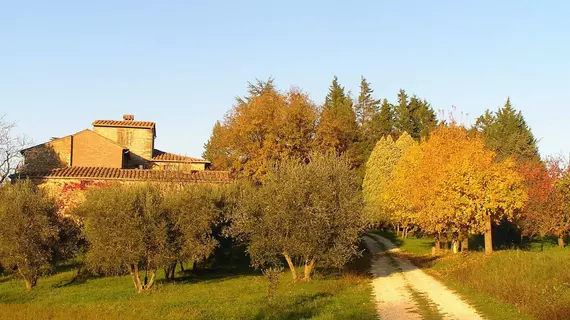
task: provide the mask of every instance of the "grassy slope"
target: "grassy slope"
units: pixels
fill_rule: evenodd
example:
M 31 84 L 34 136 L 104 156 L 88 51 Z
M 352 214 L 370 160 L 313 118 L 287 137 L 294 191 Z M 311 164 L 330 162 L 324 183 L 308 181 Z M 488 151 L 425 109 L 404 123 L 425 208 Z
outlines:
M 467 254 L 447 255 L 435 258 L 431 257 L 431 250 L 432 240 L 412 238 L 404 240 L 395 239 L 402 249 L 410 253 L 414 262 L 464 296 L 469 297 L 469 301 L 480 311 L 491 319 L 570 319 L 570 270 L 565 267 L 570 259 L 570 249 L 561 249 L 554 247 L 554 243 L 548 242 L 543 253 L 539 251 L 540 244 L 532 243 L 529 251 L 515 250 L 506 250 L 496 251 L 493 255 L 487 256 L 481 252 L 471 252 Z M 394 234 L 383 232 L 378 232 L 382 235 L 394 239 Z
M 22 281 L 0 276 L 0 319 L 131 319 L 302 319 L 376 319 L 374 304 L 371 299 L 371 290 L 368 276 L 355 273 L 330 275 L 316 275 L 313 281 L 306 283 L 292 283 L 289 272 L 283 273 L 274 305 L 268 306 L 266 296 L 266 279 L 257 273 L 248 272 L 244 274 L 212 273 L 204 273 L 195 277 L 190 276 L 176 283 L 160 282 L 154 293 L 136 294 L 130 276 L 89 278 L 85 283 L 70 283 L 76 274 L 75 269 L 58 273 L 52 276 L 40 279 L 38 286 L 30 294 L 26 294 Z

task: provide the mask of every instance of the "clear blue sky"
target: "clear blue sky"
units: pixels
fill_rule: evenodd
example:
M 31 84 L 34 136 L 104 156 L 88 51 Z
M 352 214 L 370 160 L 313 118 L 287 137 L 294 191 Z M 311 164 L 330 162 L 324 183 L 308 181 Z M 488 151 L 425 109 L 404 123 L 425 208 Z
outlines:
M 334 74 L 352 93 L 357 93 L 360 76 L 364 75 L 372 84 L 377 96 L 394 101 L 399 87 L 428 99 L 436 109 L 449 109 L 454 105 L 469 116 L 471 122 L 487 108 L 496 109 L 510 96 L 514 106 L 522 111 L 537 138 L 543 155 L 570 152 L 570 1 L 300 1 L 27 1 L 0 1 L 0 113 L 19 124 L 19 130 L 40 143 L 54 136 L 63 136 L 89 127 L 94 119 L 119 119 L 123 113 L 134 113 L 137 119 L 157 122 L 157 148 L 199 157 L 213 125 L 232 106 L 235 96 L 245 94 L 247 81 L 273 76 L 281 90 L 295 84 L 309 93 L 315 102 L 321 103 Z

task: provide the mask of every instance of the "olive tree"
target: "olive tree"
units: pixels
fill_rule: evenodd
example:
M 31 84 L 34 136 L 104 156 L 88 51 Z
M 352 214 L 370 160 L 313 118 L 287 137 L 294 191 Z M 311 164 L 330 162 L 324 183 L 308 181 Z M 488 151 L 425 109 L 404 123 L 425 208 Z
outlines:
M 174 272 L 177 261 L 183 262 L 190 261 L 194 263 L 207 259 L 214 251 L 218 243 L 213 234 L 213 229 L 221 216 L 222 205 L 222 191 L 219 187 L 200 185 L 188 185 L 180 190 L 173 192 L 169 192 L 165 197 L 165 206 L 168 216 L 168 249 L 170 252 L 170 256 L 174 258 L 169 265 L 165 267 L 165 274 L 167 279 L 174 279 Z
M 295 265 L 299 263 L 304 266 L 304 280 L 308 281 L 318 260 L 326 266 L 341 267 L 352 257 L 359 253 L 356 244 L 361 231 L 365 228 L 365 220 L 362 215 L 362 201 L 357 178 L 345 157 L 338 157 L 332 154 L 326 155 L 312 154 L 307 162 L 294 159 L 285 159 L 271 167 L 262 185 L 244 189 L 241 198 L 233 213 L 231 231 L 248 244 L 247 250 L 255 267 L 278 264 L 282 256 L 291 270 L 293 278 L 297 278 Z
M 84 225 L 84 233 L 89 247 L 86 257 L 87 264 L 93 269 L 108 274 L 117 274 L 128 270 L 138 293 L 150 290 L 154 283 L 157 269 L 164 266 L 172 260 L 168 248 L 168 218 L 163 206 L 163 196 L 161 190 L 155 185 L 146 184 L 144 185 L 115 185 L 105 188 L 91 190 L 87 195 L 85 202 L 76 209 L 83 217 Z M 144 269 L 144 278 L 141 280 L 141 273 Z
M 13 271 L 25 281 L 26 288 L 28 292 L 35 286 L 40 275 L 54 265 L 58 254 L 58 247 L 68 247 L 64 244 L 59 244 L 60 236 L 63 231 L 62 221 L 56 215 L 57 210 L 56 203 L 34 187 L 29 181 L 19 181 L 12 185 L 0 185 L 0 264 L 8 271 Z

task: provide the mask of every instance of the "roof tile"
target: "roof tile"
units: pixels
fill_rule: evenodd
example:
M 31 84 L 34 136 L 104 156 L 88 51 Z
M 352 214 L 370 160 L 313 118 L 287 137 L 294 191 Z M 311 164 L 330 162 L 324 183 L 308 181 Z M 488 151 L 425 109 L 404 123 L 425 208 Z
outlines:
M 151 161 L 155 161 L 159 162 L 164 161 L 186 162 L 197 163 L 208 163 L 210 162 L 203 159 L 202 159 L 185 156 L 175 154 L 166 152 L 157 149 L 153 149 L 153 156 Z
M 93 126 L 103 126 L 122 127 L 145 128 L 155 129 L 155 122 L 145 121 L 123 120 L 97 120 L 92 123 Z
M 212 171 L 208 170 L 187 172 L 183 171 L 171 171 L 143 169 L 125 169 L 97 167 L 66 167 L 68 168 L 55 169 L 45 172 L 27 174 L 27 177 L 34 179 L 89 179 L 112 180 L 160 181 L 184 182 L 207 183 L 226 183 L 231 181 L 231 176 L 229 171 Z

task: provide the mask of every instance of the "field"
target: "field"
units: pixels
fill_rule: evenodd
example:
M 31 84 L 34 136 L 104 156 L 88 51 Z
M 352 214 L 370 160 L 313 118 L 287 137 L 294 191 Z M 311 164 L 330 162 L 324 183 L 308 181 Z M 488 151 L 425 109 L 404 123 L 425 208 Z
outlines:
M 570 319 L 570 271 L 566 266 L 570 258 L 570 249 L 557 249 L 553 240 L 547 241 L 543 252 L 540 251 L 540 243 L 531 243 L 527 250 L 499 250 L 488 256 L 479 251 L 473 251 L 466 254 L 448 254 L 436 257 L 431 256 L 432 240 L 413 238 L 400 240 L 390 233 L 380 231 L 379 234 L 390 238 L 406 251 L 413 262 L 443 282 L 449 287 L 468 297 L 471 303 L 475 304 L 476 308 L 491 318 L 504 319 Z
M 172 319 L 339 319 L 375 319 L 375 309 L 371 299 L 369 277 L 363 269 L 369 260 L 367 255 L 351 265 L 351 270 L 342 272 L 320 270 L 309 283 L 300 282 L 294 283 L 289 272 L 282 273 L 277 293 L 273 304 L 269 306 L 266 294 L 267 280 L 261 273 L 248 269 L 239 270 L 235 269 L 199 270 L 195 276 L 190 272 L 178 273 L 179 279 L 175 282 L 165 282 L 161 277 L 155 291 L 136 295 L 130 276 L 102 277 L 91 277 L 83 281 L 76 281 L 77 270 L 72 265 L 60 266 L 59 271 L 50 276 L 41 278 L 32 292 L 26 293 L 22 281 L 8 276 L 0 277 L 0 319 Z

